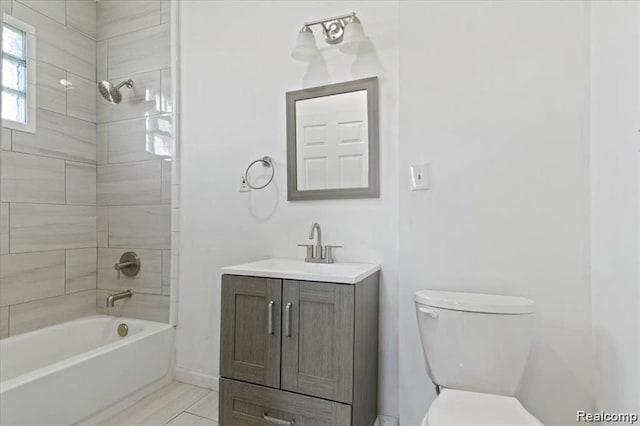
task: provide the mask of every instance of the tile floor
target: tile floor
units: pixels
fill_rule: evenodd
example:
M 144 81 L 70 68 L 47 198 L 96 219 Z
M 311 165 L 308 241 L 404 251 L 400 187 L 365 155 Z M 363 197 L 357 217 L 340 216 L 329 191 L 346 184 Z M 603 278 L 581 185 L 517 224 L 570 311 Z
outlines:
M 157 425 L 188 426 L 192 425 L 205 426 L 218 426 L 218 393 L 210 390 L 175 381 L 149 395 L 135 404 L 110 418 L 101 424 L 106 426 L 127 425 Z

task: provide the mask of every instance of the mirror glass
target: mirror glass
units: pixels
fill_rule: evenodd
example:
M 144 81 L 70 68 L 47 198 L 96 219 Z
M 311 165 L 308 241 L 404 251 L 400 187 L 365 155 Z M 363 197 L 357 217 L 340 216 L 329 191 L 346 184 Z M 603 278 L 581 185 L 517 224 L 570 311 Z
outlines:
M 306 199 L 350 198 L 369 198 L 378 196 L 378 179 L 377 100 L 377 78 L 371 78 L 287 93 L 288 147 L 288 190 L 289 200 Z
M 313 190 L 337 188 L 362 188 L 368 186 L 367 96 L 365 90 L 296 101 L 296 130 L 297 190 Z

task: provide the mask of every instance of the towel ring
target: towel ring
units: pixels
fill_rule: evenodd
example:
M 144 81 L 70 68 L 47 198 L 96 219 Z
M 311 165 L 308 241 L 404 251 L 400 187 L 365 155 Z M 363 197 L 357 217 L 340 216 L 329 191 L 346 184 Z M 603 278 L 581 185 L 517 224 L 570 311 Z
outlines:
M 271 183 L 274 177 L 275 173 L 275 167 L 272 160 L 270 156 L 265 156 L 261 158 L 256 160 L 249 164 L 245 172 L 245 182 L 250 188 L 255 190 L 259 190 L 264 188 Z M 252 166 L 257 163 L 262 163 L 263 167 L 267 168 L 271 168 L 272 172 L 271 176 L 265 184 L 261 186 L 253 186 L 250 182 L 248 178 L 248 174 Z

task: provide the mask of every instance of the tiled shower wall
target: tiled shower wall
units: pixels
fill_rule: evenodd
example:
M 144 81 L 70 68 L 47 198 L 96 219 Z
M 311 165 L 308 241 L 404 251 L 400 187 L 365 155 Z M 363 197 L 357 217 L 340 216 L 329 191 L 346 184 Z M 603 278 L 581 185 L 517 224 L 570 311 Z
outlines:
M 0 159 L 0 337 L 17 334 L 59 322 L 96 313 L 96 101 L 95 90 L 96 68 L 96 8 L 94 0 L 50 0 L 46 1 L 2 0 L 2 10 L 35 27 L 37 34 L 36 48 L 37 56 L 37 128 L 35 134 L 2 128 L 2 149 Z
M 99 96 L 97 102 L 97 192 L 98 238 L 97 307 L 99 313 L 108 313 L 105 302 L 109 292 L 131 289 L 135 295 L 130 299 L 117 302 L 110 314 L 167 322 L 169 318 L 169 304 L 171 245 L 171 174 L 172 140 L 169 1 L 151 0 L 127 1 L 103 0 L 97 3 L 97 80 L 107 79 L 115 84 L 131 78 L 135 84 L 132 89 L 122 88 L 123 102 L 116 105 L 110 104 Z M 135 251 L 141 259 L 142 266 L 138 277 L 117 279 L 117 273 L 113 266 L 125 251 Z

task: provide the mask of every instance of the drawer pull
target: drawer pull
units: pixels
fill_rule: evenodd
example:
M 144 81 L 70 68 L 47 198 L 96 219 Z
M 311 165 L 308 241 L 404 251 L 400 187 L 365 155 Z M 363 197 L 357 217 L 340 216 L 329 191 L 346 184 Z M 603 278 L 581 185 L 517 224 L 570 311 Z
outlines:
M 268 334 L 273 336 L 274 332 L 274 326 L 273 322 L 274 318 L 273 313 L 275 301 L 270 301 L 268 305 Z
M 289 420 L 291 421 L 284 420 L 269 416 L 266 412 L 263 417 L 263 419 L 269 422 L 277 425 L 286 426 L 293 426 L 295 423 L 295 419 Z
M 284 333 L 285 337 L 291 337 L 291 311 L 292 303 L 287 303 L 285 307 L 285 314 Z

